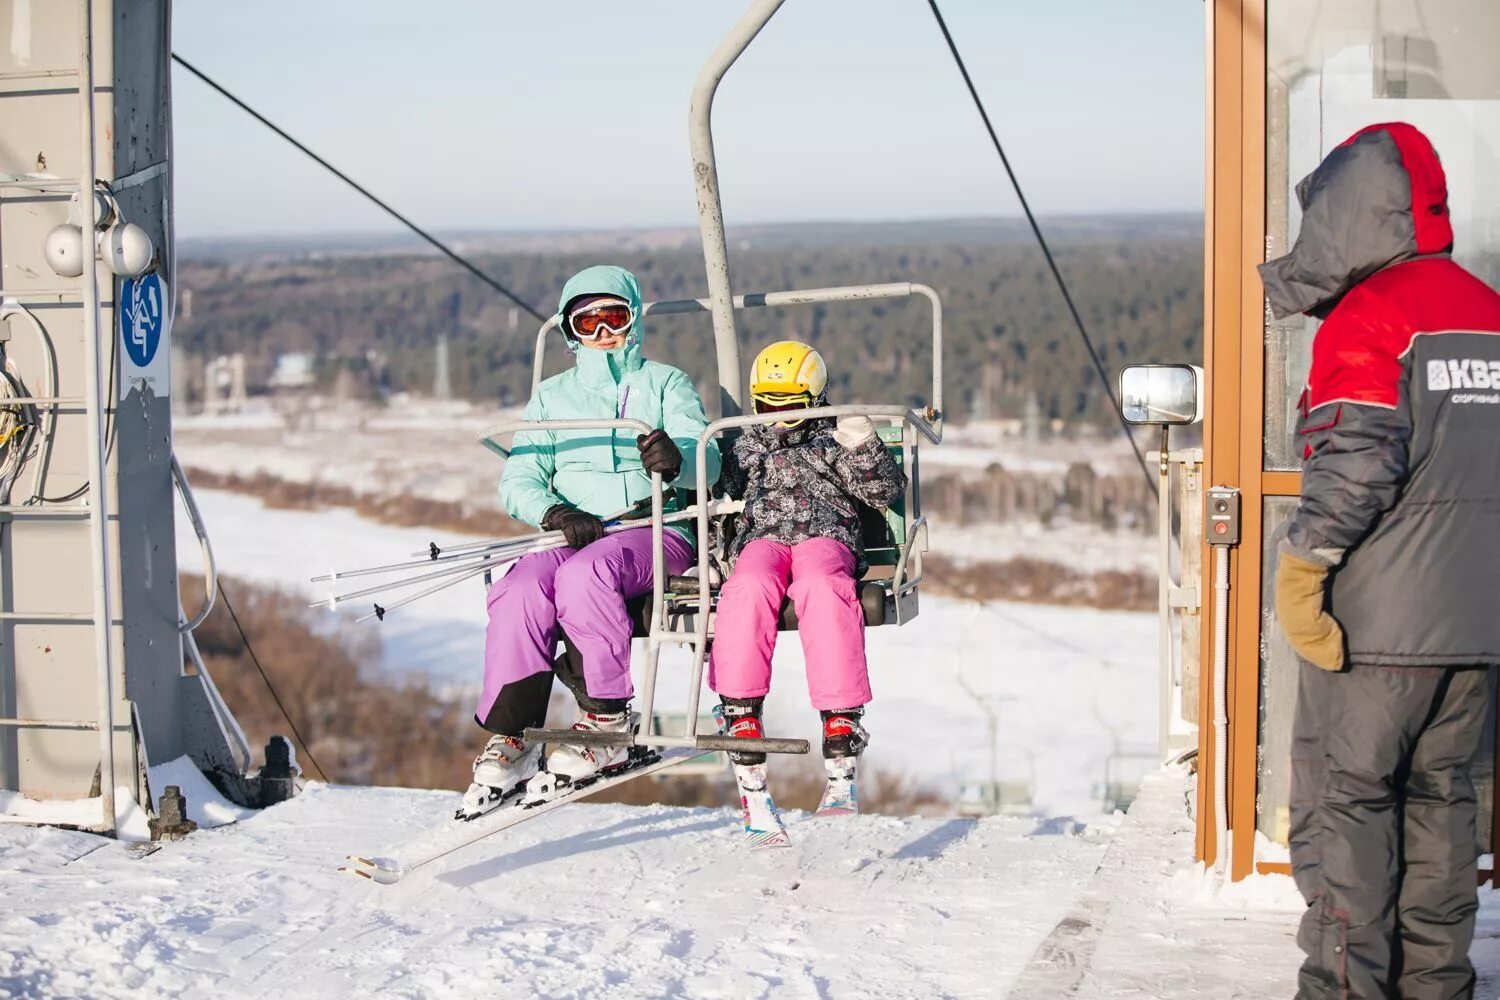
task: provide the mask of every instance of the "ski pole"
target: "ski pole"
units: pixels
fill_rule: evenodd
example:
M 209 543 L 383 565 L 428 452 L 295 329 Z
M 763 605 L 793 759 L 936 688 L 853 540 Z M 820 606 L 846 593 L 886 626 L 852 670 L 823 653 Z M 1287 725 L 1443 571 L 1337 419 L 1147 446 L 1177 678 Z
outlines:
M 419 599 L 456 585 L 481 574 L 493 565 L 501 565 L 509 559 L 468 570 L 434 586 L 384 606 L 376 603 L 373 611 L 356 619 L 356 624 L 366 622 L 372 617 L 383 621 L 390 612 L 405 606 Z
M 556 542 L 547 542 L 519 552 L 508 552 L 449 567 L 429 573 L 381 584 L 346 594 L 336 595 L 308 606 L 314 608 L 327 605 L 331 610 L 341 603 L 387 591 L 459 574 L 474 574 L 488 568 L 511 561 L 532 552 L 558 547 L 565 543 L 560 539 Z
M 448 575 L 511 561 L 525 555 L 557 548 L 567 544 L 561 532 L 551 532 L 529 538 L 526 545 L 515 544 L 500 550 L 487 550 L 462 556 L 441 557 L 454 560 L 456 564 L 430 573 L 382 584 L 333 598 L 333 604 L 443 577 Z M 642 527 L 634 522 L 620 523 L 611 521 L 605 529 L 607 535 Z M 377 570 L 360 570 L 317 578 L 316 582 L 348 576 L 373 575 Z M 402 566 L 413 568 L 430 565 L 432 560 L 419 560 Z M 321 601 L 310 606 L 317 607 L 330 602 Z
M 335 571 L 329 574 L 311 578 L 311 582 L 318 583 L 386 573 L 431 566 L 435 563 L 453 562 L 486 557 L 494 553 L 503 552 L 513 548 L 529 547 L 542 541 L 554 541 L 562 538 L 561 532 L 549 532 L 538 535 L 528 535 L 514 539 L 494 542 L 473 550 L 374 567 L 345 571 Z
M 434 562 L 441 563 L 450 562 L 458 564 L 440 572 L 454 572 L 467 568 L 476 561 L 491 561 L 497 558 L 509 560 L 519 556 L 562 546 L 567 542 L 562 532 L 556 531 L 526 537 L 465 552 L 378 567 L 332 573 L 312 578 L 312 582 L 336 582 L 341 579 L 377 575 L 432 566 Z M 367 595 L 381 588 L 399 587 L 406 584 L 436 578 L 436 574 L 429 574 L 402 581 L 395 581 L 352 594 L 342 596 L 338 600 Z M 612 534 L 638 526 L 633 522 L 605 521 L 605 534 Z
M 485 541 L 466 543 L 441 547 L 434 542 L 430 543 L 427 552 L 410 553 L 413 558 L 425 556 L 429 562 L 439 559 L 443 553 L 455 553 L 484 548 L 493 545 L 502 545 L 515 544 L 518 539 L 493 539 Z M 629 514 L 635 511 L 641 504 L 636 504 L 601 519 L 608 526 L 619 522 Z M 561 532 L 544 532 L 539 535 L 525 536 L 535 538 L 548 535 L 560 537 Z
M 531 534 L 514 538 L 491 539 L 442 547 L 431 541 L 426 552 L 411 553 L 412 558 L 420 558 L 420 562 L 430 562 L 452 557 L 456 555 L 491 548 L 502 548 L 549 537 L 561 537 L 561 532 L 554 531 Z

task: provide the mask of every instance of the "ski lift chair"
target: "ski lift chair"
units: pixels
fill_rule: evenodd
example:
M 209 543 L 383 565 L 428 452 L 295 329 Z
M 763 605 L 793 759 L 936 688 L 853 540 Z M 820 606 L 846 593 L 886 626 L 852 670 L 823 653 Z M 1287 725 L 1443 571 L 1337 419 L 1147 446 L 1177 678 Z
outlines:
M 658 570 L 653 591 L 627 602 L 634 637 L 647 639 L 647 658 L 640 691 L 640 713 L 646 729 L 636 734 L 582 733 L 571 730 L 528 730 L 528 739 L 655 746 L 692 746 L 704 749 L 759 749 L 768 752 L 806 753 L 808 741 L 770 738 L 736 743 L 734 737 L 697 734 L 698 707 L 719 585 L 729 567 L 720 567 L 716 553 L 726 533 L 725 522 L 744 508 L 741 501 L 713 498 L 706 467 L 707 443 L 733 429 L 791 419 L 869 416 L 909 481 L 904 494 L 886 510 L 863 509 L 866 574 L 860 582 L 859 595 L 867 626 L 902 625 L 916 616 L 928 527 L 920 506 L 919 442 L 923 438 L 934 444 L 942 440 L 942 311 L 937 292 L 925 285 L 903 282 L 734 296 L 735 309 L 923 295 L 932 304 L 933 390 L 927 406 L 848 404 L 772 414 L 730 416 L 711 423 L 697 442 L 698 480 L 693 491 L 675 490 L 687 502 L 677 518 L 693 517 L 698 532 L 698 563 L 694 574 L 668 577 L 662 570 L 661 545 L 665 499 L 660 476 L 653 476 L 650 520 Z M 694 650 L 685 731 L 680 737 L 653 732 L 657 667 L 662 644 L 685 644 Z M 616 429 L 647 434 L 652 428 L 632 419 L 509 422 L 487 429 L 479 441 L 504 459 L 510 452 L 500 439 L 521 431 L 595 430 Z M 564 632 L 563 649 L 555 664 L 556 675 L 575 693 L 582 692 L 582 662 L 575 648 Z M 709 313 L 709 300 L 695 299 L 645 303 L 641 314 Z M 539 329 L 533 368 L 533 395 L 543 378 L 547 337 L 557 324 L 554 316 Z M 782 607 L 780 629 L 796 630 L 796 614 L 788 600 Z

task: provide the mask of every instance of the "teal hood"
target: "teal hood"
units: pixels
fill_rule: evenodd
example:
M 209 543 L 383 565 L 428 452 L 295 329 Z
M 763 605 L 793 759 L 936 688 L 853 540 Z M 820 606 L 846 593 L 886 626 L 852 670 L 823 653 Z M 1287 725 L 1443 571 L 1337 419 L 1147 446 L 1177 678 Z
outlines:
M 642 313 L 643 304 L 639 282 L 630 271 L 616 265 L 595 265 L 580 271 L 566 282 L 559 297 L 557 319 L 568 349 L 575 355 L 577 369 L 586 381 L 594 384 L 611 383 L 618 384 L 624 375 L 641 368 L 644 325 Z M 566 307 L 573 300 L 584 295 L 612 295 L 624 299 L 632 308 L 635 318 L 623 346 L 612 350 L 596 350 L 584 347 L 566 333 Z
M 683 455 L 682 469 L 674 486 L 694 490 L 697 479 L 697 442 L 709 423 L 692 379 L 680 369 L 642 358 L 641 292 L 633 274 L 615 266 L 596 266 L 584 270 L 565 283 L 559 302 L 559 316 L 568 303 L 582 295 L 607 294 L 625 299 L 637 313 L 623 347 L 609 351 L 592 349 L 568 340 L 577 365 L 540 383 L 524 412 L 527 421 L 629 418 L 666 431 Z M 582 430 L 528 431 L 518 432 L 501 476 L 500 493 L 507 511 L 519 520 L 539 527 L 547 511 L 562 502 L 605 517 L 651 496 L 651 478 L 644 470 L 634 430 Z M 706 479 L 711 485 L 719 476 L 720 459 L 717 442 L 710 441 L 705 449 Z M 694 528 L 680 523 L 670 528 L 692 544 Z M 669 511 L 679 506 L 669 499 Z

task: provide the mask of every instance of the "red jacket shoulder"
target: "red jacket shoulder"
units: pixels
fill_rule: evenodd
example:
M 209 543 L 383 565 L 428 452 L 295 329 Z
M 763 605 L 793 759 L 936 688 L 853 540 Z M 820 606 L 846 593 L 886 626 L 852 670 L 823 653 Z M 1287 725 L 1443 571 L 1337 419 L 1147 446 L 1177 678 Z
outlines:
M 1390 267 L 1361 282 L 1343 298 L 1317 332 L 1308 383 L 1308 406 L 1314 408 L 1336 401 L 1396 407 L 1403 370 L 1402 361 L 1416 336 L 1451 331 L 1500 332 L 1500 294 L 1448 258 L 1425 258 Z

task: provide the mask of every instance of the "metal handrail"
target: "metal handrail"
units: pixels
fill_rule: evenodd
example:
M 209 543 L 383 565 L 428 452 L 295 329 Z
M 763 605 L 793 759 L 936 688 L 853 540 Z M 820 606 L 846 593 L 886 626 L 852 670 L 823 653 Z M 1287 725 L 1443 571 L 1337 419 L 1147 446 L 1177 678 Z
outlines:
M 84 365 L 84 394 L 87 400 L 87 469 L 92 488 L 89 523 L 95 620 L 94 647 L 100 727 L 100 762 L 103 828 L 112 832 L 116 825 L 116 768 L 114 738 L 114 644 L 109 623 L 112 604 L 111 576 L 114 570 L 110 547 L 107 495 L 109 486 L 105 441 L 106 392 L 113 389 L 105 384 L 103 341 L 97 262 L 86 259 L 81 282 L 82 293 Z M 97 229 L 98 204 L 94 194 L 96 170 L 92 0 L 79 0 L 79 120 L 81 157 L 78 193 L 83 233 L 92 234 Z
M 198 539 L 205 563 L 205 600 L 199 611 L 190 619 L 185 619 L 180 610 L 178 630 L 182 633 L 191 633 L 204 622 L 215 606 L 218 594 L 218 583 L 216 563 L 207 531 L 184 471 L 174 453 L 171 458 L 171 468 L 173 479 Z
M 538 421 L 516 420 L 508 421 L 492 426 L 477 437 L 479 442 L 503 458 L 509 458 L 510 451 L 493 440 L 504 435 L 527 431 L 596 430 L 634 430 L 641 434 L 649 434 L 655 429 L 643 421 L 633 418 L 601 418 L 597 419 L 562 419 Z
M 196 669 L 213 712 L 222 731 L 236 743 L 242 756 L 242 762 L 238 765 L 241 773 L 248 773 L 253 761 L 253 752 L 247 738 L 209 673 L 192 631 L 183 632 L 183 644 Z
M 925 548 L 925 541 L 929 523 L 923 514 L 914 521 L 908 533 L 895 567 L 892 579 L 892 594 L 897 597 L 903 596 L 918 586 L 923 578 L 921 563 L 921 555 Z M 914 551 L 917 556 L 918 574 L 908 580 L 905 575 L 909 559 Z M 919 533 L 924 537 L 924 545 L 922 549 L 915 549 L 915 542 Z
M 920 295 L 928 299 L 932 307 L 933 377 L 931 402 L 924 416 L 930 427 L 936 428 L 939 435 L 943 418 L 943 317 L 941 300 L 936 291 L 928 285 L 910 282 L 891 283 L 752 293 L 732 297 L 734 309 L 739 309 L 906 297 Z M 654 313 L 668 315 L 711 312 L 710 299 L 683 299 L 644 303 L 642 310 L 643 317 Z M 536 393 L 544 372 L 547 334 L 558 326 L 559 319 L 555 314 L 542 324 L 537 335 L 533 366 L 532 395 Z M 933 434 L 923 430 L 931 440 Z

